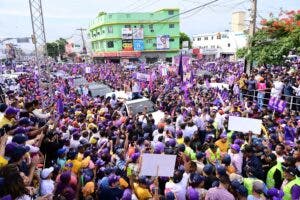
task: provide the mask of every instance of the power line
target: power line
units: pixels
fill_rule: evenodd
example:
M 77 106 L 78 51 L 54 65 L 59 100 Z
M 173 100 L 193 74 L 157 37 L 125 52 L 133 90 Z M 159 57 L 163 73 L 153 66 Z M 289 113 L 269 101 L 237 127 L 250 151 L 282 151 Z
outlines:
M 214 0 L 209 2 L 208 2 L 204 4 L 200 5 L 185 11 L 181 13 L 176 14 L 174 15 L 161 20 L 159 20 L 155 23 L 160 22 L 166 21 L 168 20 L 178 16 L 186 14 L 195 10 L 197 10 L 201 8 L 205 7 L 214 3 L 220 0 Z

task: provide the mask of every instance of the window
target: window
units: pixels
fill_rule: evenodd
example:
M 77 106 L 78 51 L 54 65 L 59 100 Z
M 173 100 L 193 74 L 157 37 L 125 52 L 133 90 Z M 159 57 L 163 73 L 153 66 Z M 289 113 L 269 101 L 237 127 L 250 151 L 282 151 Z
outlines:
M 113 48 L 114 46 L 114 42 L 112 41 L 107 41 L 107 48 Z
M 137 28 L 137 26 L 134 26 L 134 28 Z
M 214 49 L 215 47 L 215 45 L 211 45 L 211 48 Z
M 174 15 L 174 10 L 169 10 L 168 13 L 168 15 Z
M 151 44 L 152 42 L 152 40 L 151 39 L 147 39 L 146 42 L 147 44 Z
M 109 15 L 109 19 L 113 18 L 112 17 L 112 15 Z
M 229 42 L 227 45 L 229 48 L 231 46 Z
M 108 29 L 107 32 L 109 33 L 113 33 L 113 27 L 112 26 L 108 26 L 107 29 Z
M 144 27 L 143 23 L 141 26 L 140 24 L 140 28 L 144 28 Z
M 201 41 L 201 37 L 198 37 L 197 40 L 200 41 Z
M 105 30 L 103 28 L 102 33 L 105 33 Z
M 213 38 L 215 37 L 211 36 L 211 40 L 215 39 Z
M 127 25 L 129 24 L 125 25 L 125 28 L 131 28 L 131 25 Z
M 170 42 L 174 42 L 175 41 L 174 38 L 170 38 L 169 40 Z
M 153 24 L 149 24 L 149 29 L 152 30 L 153 30 Z
M 155 43 L 153 43 L 153 47 L 156 47 L 158 45 Z
M 126 17 L 129 18 L 130 18 L 130 14 L 126 14 Z
M 101 32 L 97 32 L 98 37 L 100 34 L 101 36 Z
M 169 24 L 169 28 L 174 28 L 176 26 L 173 24 Z
M 208 37 L 204 37 L 204 40 L 208 40 Z

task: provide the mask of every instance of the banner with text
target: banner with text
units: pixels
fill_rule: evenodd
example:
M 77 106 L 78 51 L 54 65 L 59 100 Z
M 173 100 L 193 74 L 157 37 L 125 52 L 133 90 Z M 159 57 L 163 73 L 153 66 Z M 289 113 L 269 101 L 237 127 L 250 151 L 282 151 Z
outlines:
M 128 39 L 123 39 L 122 42 L 122 47 L 123 51 L 133 51 L 133 44 L 132 40 Z
M 123 41 L 125 39 L 133 39 L 132 30 L 131 28 L 122 28 L 122 37 Z
M 137 40 L 133 40 L 133 44 L 135 52 L 136 51 L 143 51 L 144 49 L 144 41 L 141 39 Z

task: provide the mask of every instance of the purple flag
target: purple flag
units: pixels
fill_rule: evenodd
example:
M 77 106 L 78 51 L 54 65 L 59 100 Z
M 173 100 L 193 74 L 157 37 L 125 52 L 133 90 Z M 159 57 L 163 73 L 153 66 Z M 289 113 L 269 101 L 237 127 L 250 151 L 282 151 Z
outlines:
M 182 57 L 182 53 L 181 51 L 179 63 L 178 75 L 180 75 L 181 81 L 182 83 L 183 81 L 183 70 Z
M 59 115 L 62 115 L 64 111 L 64 109 L 63 100 L 59 97 L 58 96 L 56 107 L 57 107 L 57 111 Z

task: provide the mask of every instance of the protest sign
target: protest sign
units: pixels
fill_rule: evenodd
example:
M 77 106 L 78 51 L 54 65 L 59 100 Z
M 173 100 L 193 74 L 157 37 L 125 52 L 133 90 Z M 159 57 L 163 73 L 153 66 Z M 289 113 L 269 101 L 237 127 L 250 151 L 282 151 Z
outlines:
M 143 81 L 149 81 L 150 79 L 150 75 L 142 73 L 136 73 L 136 79 Z
M 141 167 L 140 176 L 156 176 L 173 177 L 174 170 L 175 166 L 176 159 L 176 155 L 155 154 L 143 154 L 142 157 L 142 162 Z
M 258 119 L 247 118 L 241 117 L 230 116 L 229 118 L 228 129 L 232 131 L 244 132 L 245 133 L 250 131 L 254 133 L 259 135 L 261 132 L 262 120 Z
M 286 106 L 286 101 L 282 100 L 281 100 L 275 97 L 271 97 L 269 101 L 268 106 L 269 108 L 281 113 L 285 110 Z
M 225 89 L 228 90 L 229 90 L 229 85 L 224 83 L 210 83 L 210 87 L 213 88 L 217 88 L 221 90 Z

